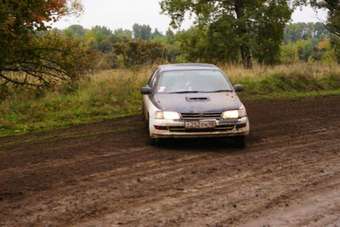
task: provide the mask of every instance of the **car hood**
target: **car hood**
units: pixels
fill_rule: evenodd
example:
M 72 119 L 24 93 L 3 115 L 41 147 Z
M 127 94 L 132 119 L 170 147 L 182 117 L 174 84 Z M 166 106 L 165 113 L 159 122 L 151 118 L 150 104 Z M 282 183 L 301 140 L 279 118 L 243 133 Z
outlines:
M 238 97 L 236 93 L 232 92 L 223 92 L 219 93 L 206 93 L 184 94 L 155 94 L 152 99 L 155 105 L 160 109 L 164 111 L 175 111 L 181 113 L 195 113 L 218 112 L 222 112 L 228 110 L 232 110 L 239 109 L 242 104 Z

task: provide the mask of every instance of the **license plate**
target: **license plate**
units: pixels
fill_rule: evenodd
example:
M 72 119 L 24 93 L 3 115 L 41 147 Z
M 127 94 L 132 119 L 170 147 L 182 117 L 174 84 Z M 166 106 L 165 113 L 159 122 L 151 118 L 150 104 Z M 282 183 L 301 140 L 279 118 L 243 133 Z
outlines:
M 216 126 L 216 122 L 214 121 L 188 121 L 190 122 L 185 122 L 185 128 L 190 129 L 204 129 L 215 128 Z

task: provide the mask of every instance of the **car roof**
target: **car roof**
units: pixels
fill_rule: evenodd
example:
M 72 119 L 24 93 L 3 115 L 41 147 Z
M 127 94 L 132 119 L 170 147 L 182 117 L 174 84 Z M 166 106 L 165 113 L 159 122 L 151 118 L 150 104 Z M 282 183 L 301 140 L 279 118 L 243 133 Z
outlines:
M 182 70 L 198 70 L 203 69 L 201 70 L 213 69 L 217 69 L 219 68 L 215 65 L 211 64 L 193 63 L 186 63 L 184 64 L 174 64 L 160 65 L 159 68 L 162 71 Z

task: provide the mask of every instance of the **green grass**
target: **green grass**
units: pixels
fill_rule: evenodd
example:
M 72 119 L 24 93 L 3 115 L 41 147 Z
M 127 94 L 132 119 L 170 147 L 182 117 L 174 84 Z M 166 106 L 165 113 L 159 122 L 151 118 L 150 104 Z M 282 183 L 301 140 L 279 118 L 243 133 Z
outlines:
M 141 113 L 141 96 L 138 89 L 145 84 L 152 70 L 151 66 L 137 70 L 117 70 L 101 72 L 95 75 L 91 75 L 72 87 L 61 87 L 52 91 L 36 92 L 25 90 L 17 91 L 4 100 L 0 101 L 0 137 L 37 131 L 42 131 L 70 126 L 133 115 Z M 339 66 L 329 66 L 300 64 L 302 65 L 267 67 L 256 66 L 253 70 L 247 70 L 234 66 L 227 66 L 223 67 L 234 83 L 242 83 L 245 87 L 245 92 L 241 94 L 241 98 L 250 100 L 267 99 L 295 99 L 307 97 L 334 95 L 340 95 L 340 71 Z
M 338 90 L 328 90 L 318 91 L 298 92 L 296 91 L 276 92 L 269 94 L 262 94 L 250 95 L 242 94 L 240 95 L 241 99 L 250 101 L 257 100 L 295 100 L 299 99 L 315 97 L 330 96 L 340 96 L 340 89 L 336 89 Z

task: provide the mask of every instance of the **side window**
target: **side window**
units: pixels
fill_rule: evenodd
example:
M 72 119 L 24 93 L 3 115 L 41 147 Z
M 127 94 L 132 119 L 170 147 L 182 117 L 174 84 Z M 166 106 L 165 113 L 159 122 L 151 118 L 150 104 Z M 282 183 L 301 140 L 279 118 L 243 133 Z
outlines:
M 153 73 L 149 81 L 149 83 L 148 83 L 151 88 L 153 88 L 155 85 L 158 72 L 158 69 L 156 69 Z

